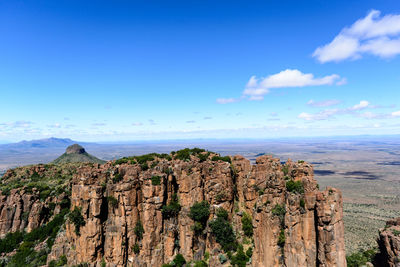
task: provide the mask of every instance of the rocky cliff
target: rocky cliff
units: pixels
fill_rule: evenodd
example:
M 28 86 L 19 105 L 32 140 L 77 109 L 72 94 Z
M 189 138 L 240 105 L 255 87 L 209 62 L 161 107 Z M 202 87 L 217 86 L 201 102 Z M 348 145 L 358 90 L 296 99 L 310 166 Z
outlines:
M 279 159 L 268 156 L 258 157 L 254 166 L 242 156 L 224 157 L 198 149 L 186 149 L 167 155 L 152 154 L 143 156 L 126 158 L 104 164 L 82 164 L 71 169 L 70 175 L 64 175 L 64 180 L 54 183 L 47 189 L 49 193 L 43 197 L 43 188 L 28 190 L 25 185 L 14 186 L 0 196 L 0 235 L 7 240 L 6 233 L 19 231 L 34 232 L 39 228 L 44 228 L 53 223 L 56 217 L 62 217 L 55 232 L 34 241 L 30 248 L 32 253 L 43 254 L 48 265 L 55 264 L 75 265 L 85 263 L 91 266 L 181 266 L 185 261 L 188 266 L 294 266 L 346 266 L 341 192 L 331 187 L 321 192 L 313 176 L 312 166 L 304 161 L 294 162 L 289 160 L 283 165 Z M 3 188 L 16 178 L 22 170 L 8 171 L 2 180 Z M 34 170 L 42 180 L 54 171 L 55 166 L 42 166 L 42 170 Z M 14 252 L 2 250 L 5 264 L 16 260 Z M 25 232 L 16 250 L 17 255 L 29 238 Z M 56 184 L 62 184 L 62 190 L 58 188 Z M 64 208 L 68 201 L 69 209 Z M 34 172 L 30 170 L 28 177 Z
M 379 230 L 379 234 L 378 241 L 377 239 L 378 244 L 379 252 L 376 257 L 376 261 L 380 263 L 379 267 L 380 266 L 385 267 L 400 267 L 400 218 L 396 218 L 388 221 L 387 220 L 385 228 Z

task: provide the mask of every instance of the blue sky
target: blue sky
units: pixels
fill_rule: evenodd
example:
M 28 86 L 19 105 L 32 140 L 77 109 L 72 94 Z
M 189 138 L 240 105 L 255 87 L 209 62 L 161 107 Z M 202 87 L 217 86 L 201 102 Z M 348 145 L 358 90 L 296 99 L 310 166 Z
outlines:
M 400 6 L 398 1 L 0 1 L 0 140 L 15 141 L 55 136 L 87 141 L 115 141 L 153 139 L 209 138 L 257 138 L 371 134 L 400 134 Z

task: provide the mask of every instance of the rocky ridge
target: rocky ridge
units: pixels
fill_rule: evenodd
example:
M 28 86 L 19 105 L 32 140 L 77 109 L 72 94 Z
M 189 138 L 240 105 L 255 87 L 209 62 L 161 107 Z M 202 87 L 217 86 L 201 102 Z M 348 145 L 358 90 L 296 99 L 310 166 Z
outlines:
M 50 246 L 45 247 L 47 265 L 62 260 L 65 264 L 72 265 L 86 263 L 90 266 L 154 266 L 175 266 L 180 258 L 197 266 L 243 266 L 247 264 L 253 266 L 346 266 L 342 203 L 342 197 L 339 190 L 332 188 L 320 191 L 313 177 L 313 168 L 309 163 L 288 161 L 282 165 L 279 159 L 268 156 L 258 157 L 254 166 L 242 156 L 224 157 L 198 149 L 178 151 L 169 155 L 150 154 L 146 156 L 126 158 L 104 164 L 83 164 L 76 168 L 73 174 L 64 180 L 68 187 L 59 194 L 51 192 L 40 201 L 42 190 L 34 188 L 27 192 L 25 186 L 12 188 L 9 194 L 0 194 L 0 235 L 4 238 L 8 232 L 24 231 L 29 232 L 52 222 L 53 217 L 62 212 L 66 202 L 70 203 L 69 215 L 64 216 L 63 226 L 56 233 Z M 206 222 L 195 230 L 196 222 L 191 214 L 191 208 L 202 201 L 209 205 Z M 225 245 L 216 232 L 217 221 L 227 230 L 232 229 L 234 240 Z M 3 176 L 4 183 L 16 175 L 16 171 L 9 171 Z M 41 166 L 46 171 L 34 170 L 41 177 L 53 167 Z M 51 207 L 51 211 L 44 217 L 42 210 Z M 219 217 L 223 208 L 226 212 L 226 218 Z M 11 256 L 3 253 L 4 259 Z

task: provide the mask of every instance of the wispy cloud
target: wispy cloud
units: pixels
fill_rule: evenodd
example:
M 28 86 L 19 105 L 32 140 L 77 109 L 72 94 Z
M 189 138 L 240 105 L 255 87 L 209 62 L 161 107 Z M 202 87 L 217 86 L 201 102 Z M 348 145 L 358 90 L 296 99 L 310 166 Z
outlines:
M 97 127 L 105 126 L 108 124 L 104 123 L 93 123 L 92 126 Z
M 384 58 L 392 57 L 400 54 L 400 14 L 389 14 L 382 17 L 380 15 L 380 11 L 372 9 L 366 17 L 358 20 L 352 25 L 341 30 L 341 32 L 329 43 L 316 49 L 313 54 L 319 62 L 323 63 L 333 61 L 337 62 L 349 59 L 357 59 L 361 58 L 363 54 L 369 54 Z
M 61 124 L 59 123 L 56 123 L 52 124 L 46 126 L 49 128 L 61 128 Z
M 308 121 L 321 120 L 325 120 L 331 117 L 336 114 L 341 110 L 338 109 L 327 109 L 314 114 L 303 112 L 298 115 L 298 118 L 303 119 Z
M 141 126 L 144 124 L 140 122 L 135 122 L 130 125 L 135 126 Z
M 219 104 L 225 104 L 237 102 L 239 101 L 239 99 L 231 98 L 219 98 L 215 101 Z
M 205 117 L 202 119 L 207 120 L 211 120 L 213 118 L 211 117 Z
M 309 100 L 307 103 L 307 105 L 314 107 L 327 107 L 337 105 L 341 103 L 341 101 L 333 99 L 329 100 L 327 100 L 319 101 Z
M 30 121 L 23 121 L 24 120 L 20 121 L 10 122 L 0 123 L 0 127 L 1 126 L 9 128 L 28 128 L 32 127 L 33 123 Z
M 186 121 L 186 123 L 196 123 L 196 121 L 194 120 L 188 120 L 190 121 Z
M 392 118 L 400 115 L 400 111 L 389 113 L 375 113 L 368 111 L 361 112 L 362 110 L 369 109 L 374 109 L 379 108 L 379 106 L 371 105 L 369 101 L 363 100 L 356 104 L 350 107 L 339 109 L 326 109 L 321 111 L 317 113 L 309 113 L 303 112 L 298 115 L 298 118 L 303 119 L 308 121 L 325 120 L 333 117 L 336 115 L 352 115 L 358 117 L 369 119 L 383 119 Z

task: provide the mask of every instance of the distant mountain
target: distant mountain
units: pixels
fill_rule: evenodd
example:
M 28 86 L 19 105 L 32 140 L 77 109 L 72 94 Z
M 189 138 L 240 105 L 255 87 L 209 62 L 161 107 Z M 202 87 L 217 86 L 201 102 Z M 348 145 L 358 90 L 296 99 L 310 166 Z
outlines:
M 94 156 L 87 153 L 83 147 L 77 144 L 73 144 L 73 145 L 67 147 L 66 152 L 58 158 L 51 163 L 58 164 L 65 163 L 86 162 L 97 163 L 101 164 L 106 162 L 100 159 L 99 159 Z
M 42 148 L 50 148 L 48 147 L 54 148 L 61 147 L 65 148 L 65 147 L 73 144 L 77 142 L 67 138 L 64 139 L 60 138 L 55 138 L 51 137 L 53 138 L 35 140 L 25 141 L 26 140 L 17 143 L 1 144 L 0 143 L 0 148 L 3 149 L 21 149 Z

